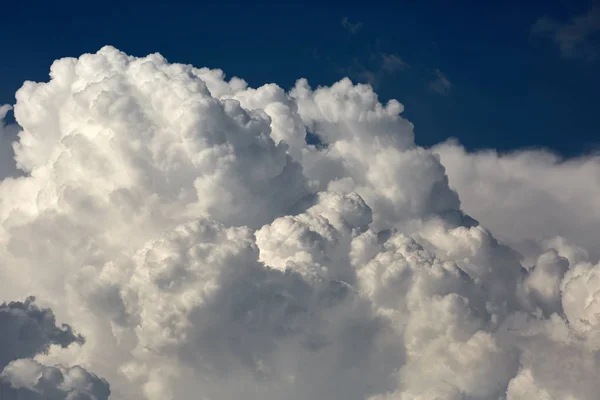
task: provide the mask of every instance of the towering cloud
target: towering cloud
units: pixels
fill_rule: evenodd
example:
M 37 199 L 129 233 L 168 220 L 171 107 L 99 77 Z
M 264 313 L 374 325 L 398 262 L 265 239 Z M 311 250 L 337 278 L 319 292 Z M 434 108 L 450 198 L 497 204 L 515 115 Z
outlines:
M 302 78 L 289 92 L 273 84 L 250 89 L 242 79 L 226 80 L 223 72 L 170 63 L 158 54 L 136 59 L 108 46 L 96 53 L 54 62 L 49 83 L 26 82 L 18 92 L 14 113 L 20 127 L 10 167 L 21 171 L 0 181 L 0 293 L 4 302 L 35 293 L 42 309 L 31 301 L 7 303 L 0 308 L 0 351 L 3 386 L 12 393 L 37 399 L 196 399 L 333 399 L 356 400 L 411 399 L 594 399 L 599 389 L 597 380 L 600 320 L 597 316 L 600 266 L 582 224 L 586 207 L 569 210 L 571 229 L 551 236 L 539 230 L 511 230 L 509 222 L 562 211 L 526 202 L 519 211 L 488 219 L 478 197 L 461 182 L 493 182 L 499 176 L 456 146 L 444 145 L 432 150 L 415 146 L 412 124 L 400 116 L 404 107 L 395 100 L 382 105 L 371 88 L 345 79 L 328 87 L 311 88 Z M 568 180 L 571 169 L 535 165 L 547 178 L 546 193 L 555 193 L 552 176 Z M 523 163 L 519 191 L 535 186 L 533 166 Z M 482 225 L 461 210 L 460 195 L 467 211 L 482 221 Z M 319 144 L 307 144 L 306 135 L 319 138 Z M 586 199 L 575 197 L 573 203 L 588 204 Z M 59 329 L 54 321 L 69 323 Z

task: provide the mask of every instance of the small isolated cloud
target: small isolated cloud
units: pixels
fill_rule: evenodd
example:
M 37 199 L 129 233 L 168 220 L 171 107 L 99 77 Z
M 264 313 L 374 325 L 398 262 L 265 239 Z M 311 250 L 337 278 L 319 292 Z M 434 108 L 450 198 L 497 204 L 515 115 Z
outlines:
M 387 72 L 394 72 L 405 68 L 409 65 L 396 54 L 382 54 L 382 64 L 381 68 Z
M 435 78 L 428 83 L 428 86 L 430 90 L 441 95 L 448 95 L 452 89 L 453 85 L 449 80 L 447 76 L 439 69 L 434 69 Z
M 369 83 L 373 88 L 378 88 L 382 81 L 400 71 L 409 67 L 409 66 L 398 54 L 392 54 L 383 53 L 379 54 L 372 54 L 371 59 L 372 62 L 375 66 L 371 68 L 360 62 L 355 57 L 353 65 L 342 71 L 352 78 L 356 78 L 361 82 Z
M 350 21 L 347 16 L 346 16 L 342 18 L 341 22 L 341 26 L 346 29 L 349 33 L 353 35 L 358 33 L 359 30 L 363 27 L 363 23 L 359 21 L 355 23 L 350 22 Z
M 549 38 L 557 44 L 562 56 L 566 58 L 576 58 L 592 60 L 597 58 L 598 54 L 597 46 L 592 41 L 593 37 L 600 32 L 600 5 L 594 5 L 585 13 L 575 16 L 568 22 L 561 22 L 547 16 L 539 18 L 532 26 L 531 31 L 533 35 Z

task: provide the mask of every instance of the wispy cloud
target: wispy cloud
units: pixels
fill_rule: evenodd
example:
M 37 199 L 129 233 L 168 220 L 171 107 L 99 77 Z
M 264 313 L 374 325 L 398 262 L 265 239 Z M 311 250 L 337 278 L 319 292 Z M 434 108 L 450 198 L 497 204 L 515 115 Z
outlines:
M 590 40 L 593 35 L 600 33 L 600 5 L 594 5 L 586 12 L 574 17 L 568 22 L 562 23 L 547 16 L 540 17 L 532 26 L 531 31 L 533 35 L 545 37 L 549 38 L 557 44 L 563 57 L 568 58 L 576 58 L 592 60 L 598 58 L 598 49 Z
M 363 27 L 363 23 L 361 22 L 356 22 L 354 23 L 350 22 L 347 16 L 346 16 L 342 18 L 341 23 L 342 27 L 346 29 L 349 33 L 353 35 L 357 33 Z
M 448 95 L 454 85 L 450 81 L 447 76 L 443 72 L 438 69 L 434 69 L 435 78 L 428 83 L 428 86 L 430 90 L 441 95 Z
M 381 69 L 387 72 L 395 72 L 402 69 L 408 67 L 408 64 L 401 59 L 398 55 L 394 54 L 382 54 L 382 64 Z
M 369 83 L 372 87 L 377 88 L 384 79 L 399 71 L 409 67 L 409 64 L 404 61 L 399 55 L 395 54 L 379 53 L 381 54 L 372 54 L 371 59 L 371 67 L 366 66 L 355 58 L 353 64 L 349 67 L 342 71 L 344 73 L 363 82 Z M 376 67 L 372 67 L 374 63 Z

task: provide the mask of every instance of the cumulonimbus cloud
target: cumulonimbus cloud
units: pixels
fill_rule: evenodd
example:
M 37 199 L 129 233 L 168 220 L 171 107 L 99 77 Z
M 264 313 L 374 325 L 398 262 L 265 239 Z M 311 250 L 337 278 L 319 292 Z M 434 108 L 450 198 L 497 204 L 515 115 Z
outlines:
M 18 92 L 14 111 L 20 130 L 14 148 L 14 164 L 23 174 L 0 181 L 0 294 L 7 301 L 34 294 L 51 323 L 29 325 L 0 343 L 0 354 L 9 354 L 15 346 L 33 346 L 31 351 L 8 357 L 1 376 L 8 388 L 43 398 L 144 399 L 371 399 L 594 399 L 597 395 L 600 267 L 587 241 L 567 231 L 565 240 L 511 231 L 471 206 L 473 195 L 462 184 L 461 166 L 473 156 L 452 148 L 425 149 L 415 145 L 412 124 L 400 116 L 404 107 L 394 100 L 382 105 L 369 85 L 355 85 L 348 79 L 315 90 L 302 78 L 289 92 L 273 84 L 251 89 L 241 78 L 226 80 L 223 72 L 170 63 L 157 53 L 138 59 L 106 46 L 96 53 L 58 60 L 52 65 L 49 83 L 26 82 Z M 528 263 L 515 248 L 526 239 L 537 244 L 528 248 Z M 564 178 L 570 169 L 557 166 L 543 172 Z M 306 144 L 306 134 L 319 136 L 320 146 Z M 482 225 L 462 211 L 459 193 L 468 212 L 481 219 Z M 77 328 L 56 328 L 55 319 Z M 480 172 L 474 174 L 484 180 L 494 176 Z M 471 162 L 472 168 L 484 168 L 484 163 Z M 506 213 L 502 219 L 520 218 Z

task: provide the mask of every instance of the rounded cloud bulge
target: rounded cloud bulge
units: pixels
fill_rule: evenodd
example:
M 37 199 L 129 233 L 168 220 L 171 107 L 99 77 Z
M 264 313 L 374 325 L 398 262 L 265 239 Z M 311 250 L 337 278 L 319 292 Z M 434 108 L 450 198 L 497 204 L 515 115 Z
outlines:
M 597 380 L 599 342 L 600 267 L 587 240 L 577 244 L 576 236 L 550 239 L 542 234 L 523 257 L 520 231 L 511 236 L 508 223 L 502 224 L 499 236 L 467 215 L 452 184 L 463 181 L 446 175 L 445 159 L 452 163 L 452 173 L 471 155 L 451 150 L 417 147 L 412 124 L 401 116 L 404 107 L 394 99 L 382 105 L 372 88 L 343 79 L 329 86 L 313 88 L 302 78 L 288 91 L 272 83 L 253 89 L 240 78 L 227 79 L 222 71 L 171 63 L 157 53 L 137 59 L 107 45 L 95 53 L 54 61 L 48 83 L 25 82 L 17 93 L 10 139 L 3 135 L 0 180 L 0 340 L 0 393 L 8 399 L 272 400 L 281 399 L 405 400 L 596 399 L 600 386 Z M 306 143 L 307 134 L 319 137 L 319 145 Z

